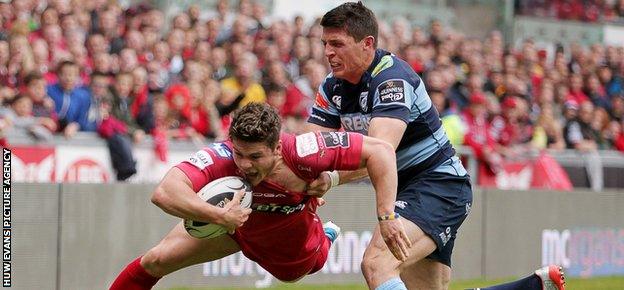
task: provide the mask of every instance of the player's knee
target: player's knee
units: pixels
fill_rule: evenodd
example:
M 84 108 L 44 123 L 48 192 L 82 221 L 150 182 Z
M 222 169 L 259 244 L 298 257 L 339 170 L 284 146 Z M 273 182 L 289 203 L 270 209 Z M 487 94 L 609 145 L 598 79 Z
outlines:
M 376 276 L 379 272 L 384 272 L 384 267 L 388 265 L 383 262 L 383 258 L 381 254 L 378 250 L 369 248 L 365 252 L 361 264 L 361 269 L 364 276 L 368 278 Z
M 444 271 L 443 271 L 440 276 L 439 281 L 440 285 L 440 289 L 448 289 L 449 285 L 450 285 L 451 277 L 450 272 Z
M 372 261 L 366 259 L 366 257 L 365 255 L 361 263 L 361 269 L 362 273 L 367 280 L 371 277 L 373 276 L 374 269 Z
M 450 276 L 445 276 L 445 277 L 441 279 L 441 289 L 448 289 L 450 284 Z
M 163 261 L 162 254 L 158 247 L 154 247 L 147 252 L 141 259 L 141 265 L 145 270 L 149 274 L 155 277 L 163 277 L 169 273 L 164 265 Z

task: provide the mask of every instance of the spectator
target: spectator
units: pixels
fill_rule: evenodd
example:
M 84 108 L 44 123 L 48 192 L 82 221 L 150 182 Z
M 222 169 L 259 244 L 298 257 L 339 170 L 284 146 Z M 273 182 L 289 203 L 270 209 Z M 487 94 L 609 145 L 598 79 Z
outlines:
M 539 116 L 536 123 L 531 142 L 533 146 L 538 149 L 545 149 L 560 150 L 564 149 L 566 145 L 563 136 L 563 131 L 561 125 L 554 116 L 552 105 L 543 105 Z
M 8 70 L 10 59 L 11 61 L 11 55 L 9 47 L 9 43 L 5 40 L 0 38 L 0 85 L 7 86 L 10 84 L 11 80 L 10 80 L 13 76 Z
M 59 81 L 55 85 L 48 86 L 47 90 L 48 94 L 53 100 L 55 104 L 55 111 L 58 116 L 60 129 L 68 139 L 73 137 L 77 131 L 96 131 L 96 125 L 95 120 L 91 118 L 87 114 L 89 110 L 91 102 L 91 95 L 89 91 L 83 87 L 79 85 L 79 67 L 73 62 L 69 61 L 65 61 L 60 64 L 58 69 Z
M 438 112 L 442 121 L 442 125 L 452 145 L 456 148 L 464 143 L 464 136 L 466 132 L 466 127 L 461 118 L 451 106 L 444 93 L 438 90 L 429 90 L 429 95 L 433 104 Z
M 600 81 L 597 75 L 591 72 L 585 79 L 585 87 L 587 92 L 586 94 L 594 105 L 598 107 L 602 108 L 606 110 L 610 109 L 610 100 L 607 95 L 605 90 Z
M 501 170 L 502 162 L 502 157 L 496 148 L 496 142 L 494 138 L 491 134 L 491 130 L 487 118 L 487 113 L 486 109 L 487 99 L 481 94 L 476 94 L 471 97 L 469 105 L 462 115 L 463 120 L 467 130 L 465 135 L 464 144 L 470 147 L 474 152 L 476 158 L 480 161 L 480 166 L 484 166 L 490 174 L 495 174 Z
M 108 8 L 110 9 L 105 10 L 98 14 L 99 18 L 97 32 L 103 35 L 109 45 L 109 53 L 113 54 L 117 54 L 123 49 L 124 45 L 124 39 L 120 36 L 120 28 L 117 24 L 120 16 L 114 9 Z
M 52 137 L 52 132 L 45 126 L 45 119 L 37 118 L 32 115 L 32 102 L 26 95 L 17 95 L 12 101 L 11 107 L 12 109 L 7 116 L 13 126 L 12 129 L 14 130 L 23 132 L 33 137 L 37 140 L 44 141 L 50 140 Z
M 174 75 L 180 73 L 184 67 L 183 58 L 183 49 L 185 37 L 184 31 L 179 29 L 175 29 L 170 31 L 167 37 L 167 43 L 170 55 L 169 62 L 169 73 L 174 74 Z
M 211 53 L 210 62 L 213 68 L 213 73 L 212 78 L 220 81 L 230 76 L 231 72 L 231 68 L 228 67 L 227 64 L 228 59 L 225 50 L 221 47 L 214 47 Z
M 94 72 L 91 76 L 90 88 L 92 96 L 92 103 L 98 103 L 102 101 L 102 100 L 106 100 L 111 101 L 113 97 L 110 90 L 110 86 L 112 82 L 112 78 L 106 74 L 98 72 Z M 93 105 L 99 110 L 100 110 L 100 105 Z
M 596 141 L 598 149 L 603 150 L 609 150 L 613 148 L 613 137 L 610 125 L 611 121 L 607 111 L 603 108 L 599 107 L 596 107 L 593 113 L 593 116 L 591 120 L 591 127 L 596 133 Z
M 236 64 L 234 76 L 221 81 L 221 87 L 222 91 L 227 91 L 232 92 L 234 96 L 242 95 L 243 97 L 239 105 L 239 107 L 252 102 L 265 102 L 266 98 L 265 92 L 261 85 L 255 80 L 254 72 L 253 68 L 256 67 L 257 60 L 252 54 L 248 53 L 242 57 Z
M 142 67 L 137 67 L 132 71 L 133 85 L 131 94 L 132 104 L 130 108 L 130 111 L 139 128 L 146 133 L 148 133 L 152 131 L 154 127 L 154 120 L 152 106 L 153 108 L 153 98 L 149 88 L 149 77 L 146 69 Z
M 528 119 L 528 107 L 525 100 L 521 98 L 512 96 L 508 96 L 501 105 L 502 109 L 502 114 L 500 131 L 494 133 L 497 142 L 505 148 L 513 150 L 515 147 L 523 145 L 527 143 L 531 140 L 533 133 L 533 129 Z
M 120 51 L 119 56 L 119 71 L 122 72 L 127 73 L 131 73 L 134 69 L 138 67 L 139 64 L 137 54 L 135 50 L 129 48 L 125 48 Z
M 277 83 L 269 83 L 266 87 L 267 98 L 266 102 L 270 105 L 277 109 L 277 111 L 283 119 L 286 115 L 288 109 L 285 107 L 286 101 L 286 89 L 281 85 Z
M 34 70 L 42 74 L 46 74 L 46 80 L 49 79 L 48 84 L 56 82 L 56 75 L 51 71 L 52 69 L 50 65 L 50 52 L 47 43 L 42 39 L 37 39 L 32 41 L 31 45 L 35 66 Z
M 612 69 L 607 65 L 601 65 L 598 69 L 598 75 L 600 82 L 604 87 L 607 95 L 611 98 L 616 95 L 620 94 L 624 94 L 624 82 L 620 76 L 614 75 Z
M 143 139 L 145 132 L 137 123 L 133 111 L 137 111 L 137 115 L 140 109 L 135 105 L 136 99 L 132 97 L 133 85 L 133 74 L 123 72 L 117 74 L 114 81 L 112 93 L 113 93 L 113 98 L 110 102 L 111 108 L 109 113 L 116 119 L 122 122 L 126 128 L 125 130 L 133 139 L 137 144 Z
M 310 59 L 306 63 L 304 67 L 304 74 L 295 80 L 295 85 L 300 92 L 305 96 L 300 102 L 298 111 L 309 111 L 315 101 L 316 97 L 316 93 L 323 80 L 324 80 L 327 74 L 325 67 L 321 64 L 314 60 Z
M 194 82 L 188 84 L 192 99 L 191 110 L 189 120 L 192 127 L 198 134 L 202 136 L 202 140 L 206 137 L 221 140 L 226 138 L 225 134 L 221 127 L 221 123 L 219 114 L 215 104 L 216 98 L 206 90 L 213 89 L 218 89 L 218 85 L 216 82 L 212 81 L 209 86 L 203 87 L 201 83 Z
M 211 52 L 212 48 L 209 42 L 205 41 L 202 41 L 198 43 L 196 48 L 194 52 L 194 56 L 193 59 L 198 62 L 203 64 L 207 64 L 210 62 L 211 56 Z
M 296 85 L 291 82 L 288 76 L 284 64 L 278 61 L 274 61 L 269 64 L 267 68 L 266 77 L 264 81 L 264 87 L 267 87 L 273 84 L 277 85 L 284 89 L 284 95 L 285 99 L 280 112 L 283 116 L 292 115 L 298 115 L 302 117 L 307 117 L 307 107 L 302 107 L 301 104 L 305 97 L 305 95 L 300 91 Z
M 235 14 L 230 11 L 229 6 L 229 0 L 219 0 L 216 5 L 217 14 L 215 18 L 219 20 L 223 27 L 221 28 L 224 30 L 229 30 L 232 26 L 235 20 Z
M 624 121 L 624 95 L 617 95 L 619 96 L 615 96 L 612 98 L 611 107 L 611 115 L 614 120 L 623 121 Z
M 582 151 L 594 151 L 598 149 L 598 133 L 592 128 L 591 123 L 595 106 L 590 102 L 582 103 L 577 117 L 568 121 L 564 129 L 564 137 L 568 148 L 575 149 Z
M 35 70 L 35 60 L 30 46 L 26 37 L 22 35 L 12 35 L 9 41 L 9 48 L 11 57 L 7 67 L 9 76 L 7 85 L 15 88 L 21 85 L 20 81 L 28 74 Z
M 103 52 L 101 53 L 97 53 L 93 58 L 93 73 L 98 73 L 112 77 L 113 75 L 112 58 L 109 53 Z
M 47 95 L 46 88 L 46 82 L 41 74 L 34 72 L 26 76 L 24 83 L 26 86 L 26 96 L 29 97 L 32 104 L 32 116 L 38 118 L 41 125 L 47 128 L 51 132 L 56 132 L 58 127 L 57 122 L 57 116 L 54 107 L 54 101 Z
M 102 118 L 102 120 L 99 124 L 97 130 L 100 136 L 105 139 L 109 150 L 112 166 L 116 173 L 117 181 L 124 181 L 136 173 L 136 161 L 133 156 L 132 151 L 132 146 L 127 135 L 128 131 L 126 125 L 121 121 L 117 119 L 111 114 L 112 106 L 110 99 L 102 99 L 99 105 L 99 114 Z
M 168 88 L 165 94 L 167 105 L 167 113 L 163 119 L 161 116 L 161 122 L 164 123 L 164 128 L 166 128 L 167 136 L 178 139 L 189 139 L 189 137 L 197 137 L 190 123 L 191 113 L 192 109 L 191 96 L 188 86 L 183 83 L 179 83 L 173 85 Z
M 94 34 L 89 35 L 87 39 L 87 44 L 86 44 L 89 55 L 93 57 L 97 55 L 98 54 L 105 53 L 109 53 L 110 48 L 108 43 L 105 38 L 104 35 L 98 33 L 94 33 Z

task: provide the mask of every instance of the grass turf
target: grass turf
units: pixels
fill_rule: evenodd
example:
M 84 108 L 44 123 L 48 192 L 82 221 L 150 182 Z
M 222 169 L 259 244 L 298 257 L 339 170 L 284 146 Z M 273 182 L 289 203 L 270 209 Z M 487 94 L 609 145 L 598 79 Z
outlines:
M 603 277 L 583 279 L 579 278 L 574 278 L 566 279 L 566 289 L 571 290 L 620 290 L 624 289 L 624 276 L 617 276 L 615 277 Z M 326 285 L 292 284 L 284 284 L 280 283 L 265 289 L 270 290 L 316 290 L 320 289 L 343 290 L 366 290 L 367 288 L 363 285 Z M 513 277 L 508 279 L 486 280 L 481 279 L 473 280 L 451 282 L 450 290 L 462 290 L 467 288 L 484 287 L 515 280 Z M 230 287 L 226 288 L 171 288 L 168 290 L 251 290 L 257 288 L 237 288 Z

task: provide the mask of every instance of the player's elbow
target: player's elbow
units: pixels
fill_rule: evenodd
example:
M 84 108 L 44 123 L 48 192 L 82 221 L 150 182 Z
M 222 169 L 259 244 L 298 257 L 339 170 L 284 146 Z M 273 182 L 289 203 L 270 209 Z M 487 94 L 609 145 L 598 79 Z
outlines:
M 390 155 L 394 155 L 394 150 L 395 152 L 394 146 L 390 143 L 386 141 L 380 139 L 376 139 L 374 143 L 374 147 L 373 152 L 377 152 Z
M 390 143 L 380 139 L 369 137 L 365 139 L 365 143 L 363 149 L 362 160 L 363 164 L 360 166 L 364 166 L 374 160 L 387 160 L 387 162 L 395 162 L 390 160 L 395 158 L 394 147 Z
M 160 208 L 164 209 L 166 206 L 168 202 L 169 197 L 166 191 L 163 187 L 162 185 L 157 186 L 157 187 L 152 194 L 151 201 L 152 203 Z

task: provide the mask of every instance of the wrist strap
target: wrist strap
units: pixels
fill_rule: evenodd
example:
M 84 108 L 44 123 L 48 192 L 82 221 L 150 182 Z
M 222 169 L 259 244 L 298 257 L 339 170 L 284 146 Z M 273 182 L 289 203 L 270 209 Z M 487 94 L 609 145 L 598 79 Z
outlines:
M 328 174 L 331 180 L 331 187 L 334 187 L 339 185 L 339 181 L 340 179 L 338 171 L 327 171 Z
M 400 217 L 399 213 L 394 212 L 394 213 L 387 215 L 378 216 L 378 221 L 393 220 L 400 218 Z

